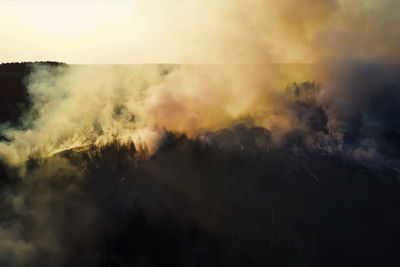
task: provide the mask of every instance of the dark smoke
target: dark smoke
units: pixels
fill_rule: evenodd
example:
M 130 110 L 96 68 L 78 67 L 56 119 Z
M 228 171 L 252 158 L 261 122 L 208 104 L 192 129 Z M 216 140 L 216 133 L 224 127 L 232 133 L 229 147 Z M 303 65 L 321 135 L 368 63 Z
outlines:
M 331 135 L 335 137 L 338 143 L 338 148 L 344 153 L 349 154 L 357 159 L 367 160 L 369 164 L 385 165 L 399 172 L 400 124 L 400 82 L 399 78 L 400 66 L 396 65 L 387 65 L 373 63 L 348 62 L 333 67 L 335 76 L 328 81 L 319 95 L 319 100 L 329 119 L 328 126 Z

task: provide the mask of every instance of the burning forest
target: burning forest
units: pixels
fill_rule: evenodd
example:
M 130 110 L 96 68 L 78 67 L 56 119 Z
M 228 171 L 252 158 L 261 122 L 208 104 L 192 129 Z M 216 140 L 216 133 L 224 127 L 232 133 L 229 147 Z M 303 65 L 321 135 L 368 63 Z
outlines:
M 0 266 L 15 267 L 30 266 L 300 266 L 399 266 L 400 262 L 400 133 L 400 63 L 399 53 L 400 6 L 397 1 L 307 0 L 301 3 L 294 1 L 198 1 L 58 1 L 54 3 L 43 1 L 1 1 L 0 6 L 1 43 L 0 69 Z M 31 50 L 21 49 L 23 41 L 31 46 Z

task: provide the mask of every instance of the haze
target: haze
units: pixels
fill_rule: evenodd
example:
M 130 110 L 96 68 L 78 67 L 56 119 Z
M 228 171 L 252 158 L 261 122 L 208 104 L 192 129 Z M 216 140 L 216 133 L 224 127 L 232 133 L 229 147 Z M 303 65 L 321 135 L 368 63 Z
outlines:
M 400 61 L 397 51 L 398 41 L 399 2 L 390 0 L 378 1 L 352 1 L 348 0 L 332 1 L 322 1 L 308 0 L 299 3 L 293 0 L 283 1 L 245 1 L 241 0 L 227 1 L 210 1 L 198 0 L 194 1 L 0 1 L 0 62 L 50 60 L 76 64 L 189 63 L 254 63 L 277 62 L 317 62 L 328 57 L 349 57 L 366 60 Z

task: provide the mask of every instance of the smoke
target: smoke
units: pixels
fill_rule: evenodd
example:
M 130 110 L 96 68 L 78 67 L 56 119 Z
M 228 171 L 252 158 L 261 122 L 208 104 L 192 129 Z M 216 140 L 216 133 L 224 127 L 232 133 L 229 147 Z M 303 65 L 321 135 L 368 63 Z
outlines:
M 399 57 L 396 51 L 400 41 L 398 37 L 400 17 L 398 13 L 400 6 L 397 0 L 374 1 L 335 0 L 322 1 L 316 0 L 305 0 L 300 6 L 297 1 L 288 0 L 280 2 L 265 0 L 247 2 L 249 1 L 232 1 L 220 11 L 220 17 L 215 20 L 220 30 L 213 40 L 207 39 L 203 42 L 209 41 L 209 50 L 222 51 L 211 62 L 248 63 L 284 62 L 313 63 L 325 63 L 351 60 L 393 63 L 399 63 Z M 203 51 L 205 58 L 208 51 Z
M 353 62 L 347 64 L 315 65 L 286 65 L 282 64 L 254 65 L 198 65 L 96 66 L 65 66 L 53 67 L 36 65 L 26 81 L 32 103 L 31 108 L 21 119 L 21 126 L 17 128 L 3 128 L 2 134 L 8 140 L 0 143 L 1 156 L 12 165 L 23 165 L 29 158 L 48 156 L 64 150 L 91 145 L 100 145 L 117 139 L 122 143 L 132 141 L 146 145 L 151 155 L 156 150 L 166 131 L 182 133 L 192 138 L 200 137 L 207 133 L 231 127 L 239 123 L 251 126 L 258 126 L 271 130 L 274 143 L 280 143 L 290 131 L 299 130 L 307 132 L 309 147 L 319 147 L 331 152 L 344 154 L 351 157 L 378 160 L 382 157 L 396 158 L 396 147 L 392 148 L 398 129 L 398 69 L 395 65 Z M 321 68 L 329 72 L 329 77 L 317 82 L 303 82 L 299 77 L 309 80 Z
M 339 1 L 340 7 L 336 13 L 331 18 L 328 24 L 323 27 L 319 34 L 314 37 L 313 45 L 317 48 L 319 56 L 318 60 L 326 63 L 333 62 L 342 62 L 343 65 L 350 60 L 364 62 L 399 63 L 399 56 L 395 51 L 400 41 L 398 37 L 400 17 L 398 13 L 400 6 L 398 1 L 388 0 L 382 1 Z
M 47 156 L 63 150 L 94 144 L 101 144 L 118 138 L 122 143 L 131 140 L 145 143 L 152 152 L 165 130 L 186 134 L 192 137 L 196 137 L 208 131 L 213 131 L 228 127 L 238 122 L 250 119 L 267 128 L 276 128 L 278 132 L 295 125 L 296 121 L 286 114 L 286 104 L 279 92 L 281 82 L 279 75 L 282 71 L 273 69 L 274 65 L 236 65 L 228 66 L 224 65 L 206 66 L 201 65 L 177 66 L 170 65 L 126 66 L 72 66 L 50 67 L 38 65 L 33 67 L 33 71 L 26 81 L 32 104 L 31 109 L 21 118 L 22 126 L 17 129 L 4 129 L 3 134 L 10 142 L 1 142 L 1 150 L 4 158 L 11 164 L 19 164 L 34 156 Z
M 344 136 L 360 116 L 364 116 L 364 120 L 378 120 L 377 110 L 384 105 L 370 104 L 379 94 L 378 99 L 398 98 L 393 89 L 381 89 L 396 86 L 397 66 L 387 64 L 399 61 L 397 53 L 399 24 L 398 1 L 322 1 L 308 0 L 300 6 L 292 0 L 274 4 L 270 1 L 234 2 L 216 4 L 214 11 L 210 16 L 210 26 L 216 29 L 212 39 L 207 29 L 201 28 L 196 35 L 208 49 L 214 47 L 220 52 L 213 55 L 215 62 L 248 62 L 253 64 L 239 65 L 212 65 L 81 66 L 77 65 L 54 67 L 38 65 L 32 67 L 32 71 L 26 82 L 32 105 L 30 110 L 21 119 L 22 126 L 16 129 L 3 127 L 2 133 L 9 141 L 0 143 L 0 153 L 11 165 L 21 164 L 31 157 L 41 155 L 47 156 L 66 149 L 93 144 L 100 144 L 117 138 L 124 142 L 131 140 L 144 143 L 154 152 L 164 130 L 182 133 L 195 137 L 240 123 L 251 123 L 271 130 L 274 140 L 280 140 L 284 134 L 295 129 L 317 128 Z M 293 82 L 300 83 L 315 80 L 314 86 L 320 88 L 317 92 L 306 92 L 313 101 L 288 98 L 285 88 Z M 315 62 L 311 65 L 255 64 L 269 62 L 294 62 Z M 369 136 L 363 143 L 373 144 L 377 138 Z M 202 8 L 210 7 L 211 3 L 203 3 Z M 375 154 L 374 149 L 368 150 L 368 154 Z M 376 129 L 374 135 L 383 134 Z M 207 48 L 200 53 L 207 54 Z M 386 109 L 392 111 L 390 105 Z
M 143 98 L 149 83 L 157 83 L 161 78 L 159 67 L 150 66 L 146 68 L 122 67 L 112 67 L 100 66 L 91 68 L 78 66 L 70 67 L 55 67 L 37 66 L 27 80 L 28 91 L 31 96 L 32 106 L 30 111 L 21 119 L 22 123 L 21 129 L 5 129 L 4 134 L 8 139 L 13 140 L 12 145 L 2 144 L 3 150 L 9 151 L 8 160 L 15 164 L 25 161 L 30 157 L 36 155 L 48 155 L 62 150 L 94 143 L 100 143 L 110 138 L 120 137 L 125 139 L 136 138 L 135 134 L 141 122 L 136 110 Z
M 286 65 L 282 64 L 256 65 L 198 65 L 96 66 L 66 66 L 52 67 L 40 65 L 34 67 L 26 82 L 32 103 L 31 108 L 21 119 L 21 127 L 8 129 L 4 124 L 2 134 L 8 140 L 0 142 L 0 150 L 3 158 L 10 164 L 23 166 L 29 158 L 46 157 L 67 149 L 103 144 L 116 140 L 125 143 L 132 141 L 146 146 L 150 154 L 156 151 L 166 131 L 185 134 L 192 138 L 201 138 L 208 133 L 231 127 L 240 123 L 249 126 L 259 126 L 271 131 L 272 140 L 277 144 L 282 143 L 290 132 L 301 130 L 308 147 L 322 149 L 331 153 L 344 155 L 361 161 L 368 160 L 367 165 L 388 165 L 397 170 L 397 163 L 398 109 L 399 94 L 398 67 L 394 65 L 357 62 L 348 62 L 347 64 L 315 65 Z M 331 74 L 320 82 L 302 82 L 301 76 L 307 81 L 322 68 Z
M 328 80 L 325 84 L 318 98 L 328 117 L 329 117 L 328 126 L 332 136 L 338 141 L 340 149 L 350 153 L 357 158 L 365 158 L 373 160 L 378 160 L 383 155 L 384 160 L 393 160 L 398 157 L 397 152 L 399 131 L 398 130 L 400 119 L 398 115 L 398 104 L 400 100 L 399 89 L 400 83 L 398 76 L 400 70 L 398 65 L 385 65 L 373 63 L 348 62 L 346 65 L 342 64 L 333 66 L 335 77 Z M 398 171 L 398 161 L 395 165 Z

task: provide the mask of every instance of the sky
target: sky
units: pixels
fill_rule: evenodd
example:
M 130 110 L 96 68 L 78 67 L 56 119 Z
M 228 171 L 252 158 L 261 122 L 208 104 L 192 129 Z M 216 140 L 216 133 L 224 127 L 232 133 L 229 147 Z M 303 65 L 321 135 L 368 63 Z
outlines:
M 222 1 L 0 1 L 0 37 L 2 41 L 0 45 L 0 62 L 17 61 L 54 60 L 72 63 L 155 63 L 163 62 L 174 63 L 188 62 L 189 63 L 213 61 L 219 51 L 212 51 L 220 48 L 211 46 L 210 41 L 225 37 L 219 30 L 222 15 L 224 10 L 228 5 Z
M 115 1 L 32 1 L 0 1 L 0 62 L 31 61 L 43 61 L 47 60 L 81 64 L 101 63 L 107 64 L 142 63 L 254 63 L 281 62 L 312 63 L 339 57 L 353 58 L 370 61 L 382 60 L 400 62 L 397 50 L 399 46 L 400 2 L 395 0 L 307 0 L 301 1 L 245 0 Z
M 306 62 L 315 60 L 310 52 L 309 45 L 305 43 L 306 35 L 312 35 L 314 26 L 319 24 L 335 8 L 335 4 L 317 5 L 308 0 L 303 5 L 311 7 L 310 11 L 300 6 L 298 10 L 292 10 L 287 8 L 294 0 L 284 1 L 289 4 L 278 4 L 273 1 L 214 0 L 162 1 L 34 1 L 0 1 L 0 62 L 50 60 L 71 63 L 102 63 L 109 64 L 132 63 L 260 63 L 275 61 L 282 62 Z M 299 24 L 297 17 L 307 18 Z M 298 34 L 303 35 L 299 43 Z

